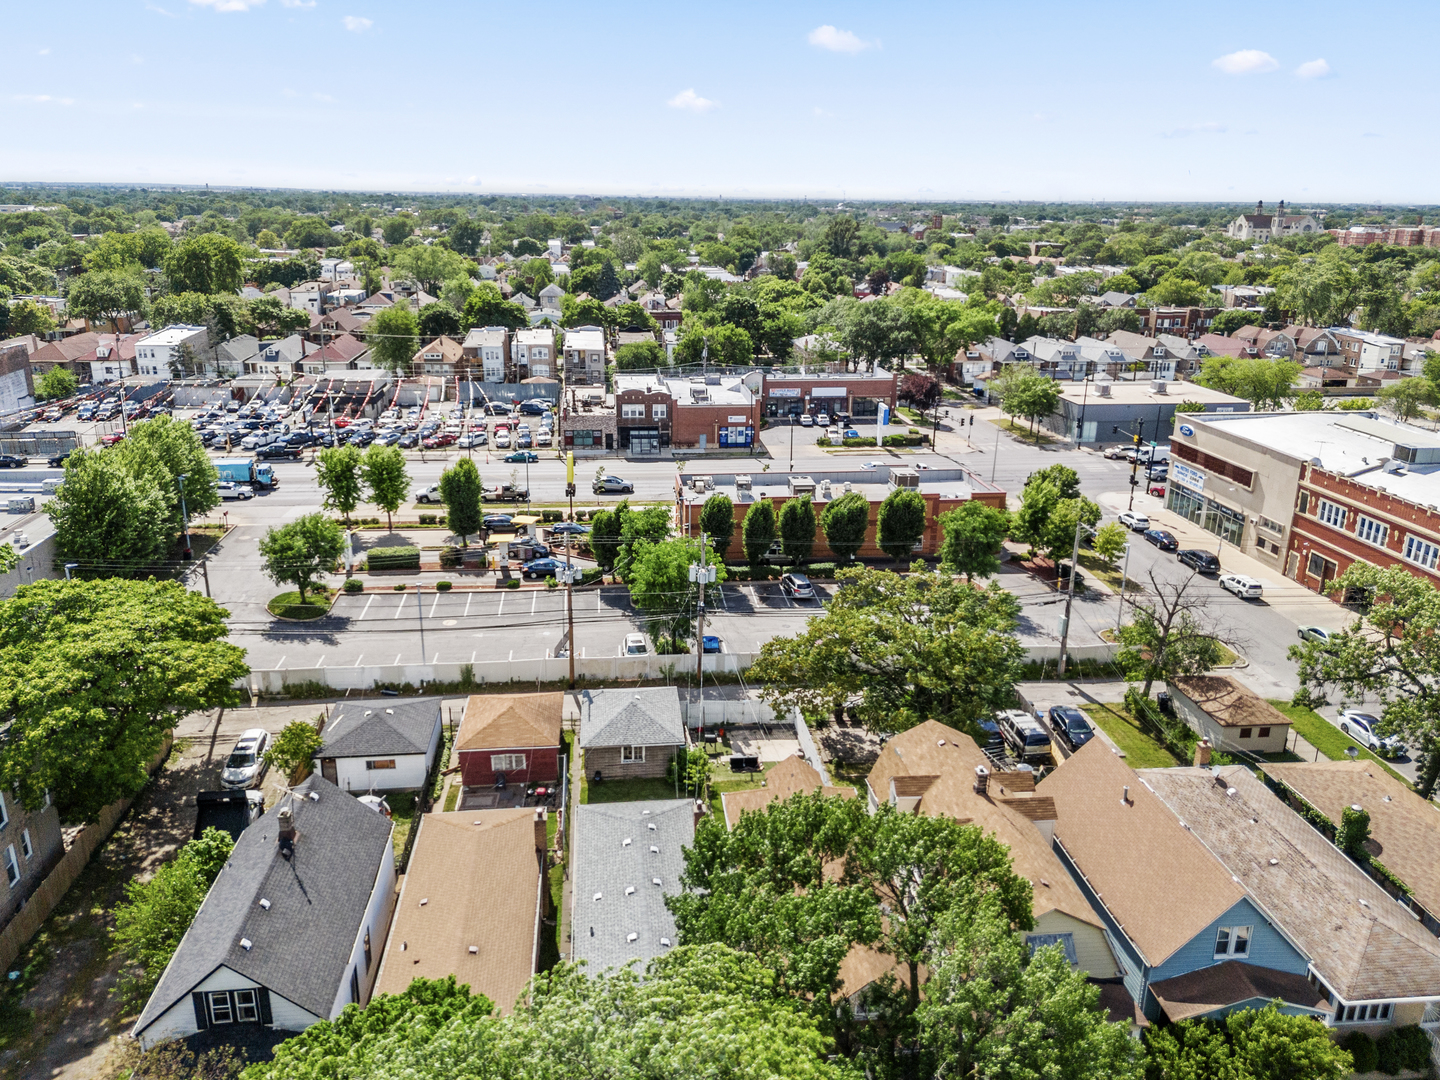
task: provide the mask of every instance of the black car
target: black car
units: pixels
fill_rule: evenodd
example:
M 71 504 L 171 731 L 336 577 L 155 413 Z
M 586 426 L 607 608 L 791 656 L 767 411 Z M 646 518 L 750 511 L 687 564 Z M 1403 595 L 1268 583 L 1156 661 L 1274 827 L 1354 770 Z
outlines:
M 545 405 L 537 401 L 530 400 L 521 403 L 519 410 L 521 414 L 538 416 L 546 414 L 549 410 Z
M 0 454 L 0 467 L 13 468 L 22 468 L 28 465 L 28 458 L 20 456 L 5 454 Z
M 276 442 L 260 448 L 256 452 L 256 457 L 261 460 L 276 459 L 288 459 L 297 460 L 301 458 L 302 452 L 300 447 L 292 446 L 282 442 Z
M 1062 706 L 1053 706 L 1049 711 L 1048 717 L 1052 735 L 1069 751 L 1073 753 L 1094 737 L 1094 731 L 1089 721 L 1078 708 Z
M 484 516 L 482 523 L 484 528 L 488 530 L 505 529 L 509 529 L 513 527 L 513 520 L 511 515 L 503 514 L 488 514 Z
M 1221 568 L 1219 560 L 1217 556 L 1206 551 L 1194 549 L 1187 549 L 1177 553 L 1178 561 L 1198 572 L 1205 574 L 1218 574 Z
M 420 437 L 413 431 L 402 436 L 396 445 L 403 449 L 408 449 L 416 447 L 420 441 Z
M 53 468 L 62 468 L 70 455 L 71 451 L 66 452 L 50 457 L 47 462 L 48 467 Z
M 1163 551 L 1176 551 L 1178 547 L 1178 540 L 1172 533 L 1161 529 L 1152 529 L 1146 531 L 1143 535 L 1145 539 Z
M 998 722 L 992 719 L 981 719 L 977 721 L 977 725 L 985 737 L 983 749 L 993 754 L 1004 753 L 1004 742 Z

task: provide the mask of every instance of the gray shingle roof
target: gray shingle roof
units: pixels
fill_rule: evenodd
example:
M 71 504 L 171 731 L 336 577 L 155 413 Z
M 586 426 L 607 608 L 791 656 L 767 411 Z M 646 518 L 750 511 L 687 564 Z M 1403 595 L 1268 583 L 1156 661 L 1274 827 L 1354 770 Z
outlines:
M 315 1014 L 327 1019 L 345 975 L 351 952 L 392 834 L 391 822 L 319 776 L 312 776 L 243 832 L 133 1029 L 138 1035 L 222 964 Z M 282 857 L 277 840 L 279 807 L 292 806 L 298 838 L 291 858 Z M 247 951 L 239 944 L 243 937 L 253 944 Z M 262 898 L 269 900 L 268 911 L 259 905 Z
M 337 706 L 331 714 L 324 731 L 324 745 L 317 757 L 356 757 L 379 754 L 409 754 L 424 753 L 428 750 L 440 713 L 440 698 L 425 698 L 407 701 L 388 699 L 365 701 L 347 701 Z
M 682 849 L 694 840 L 694 802 L 683 799 L 580 805 L 576 810 L 572 926 L 574 959 L 587 961 L 592 974 L 638 959 L 641 970 L 647 961 L 668 951 L 661 939 L 678 942 L 674 919 L 664 905 L 664 895 L 680 891 L 679 879 L 684 863 Z
M 584 700 L 579 738 L 581 749 L 626 745 L 665 746 L 684 745 L 685 737 L 678 689 L 670 686 L 630 690 L 603 690 L 587 692 Z

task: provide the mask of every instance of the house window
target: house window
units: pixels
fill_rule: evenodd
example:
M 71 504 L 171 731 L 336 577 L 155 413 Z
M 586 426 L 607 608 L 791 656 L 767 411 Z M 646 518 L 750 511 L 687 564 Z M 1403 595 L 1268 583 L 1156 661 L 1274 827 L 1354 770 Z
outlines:
M 1308 512 L 1309 494 L 1308 492 L 1301 492 L 1299 498 L 1299 504 L 1298 509 L 1299 513 L 1304 514 Z
M 1349 1005 L 1341 1004 L 1337 1006 L 1335 1017 L 1336 1023 L 1369 1023 L 1387 1021 L 1391 1015 L 1391 1003 L 1376 1003 L 1374 1004 Z
M 652 417 L 657 420 L 664 419 L 667 417 L 668 406 L 664 404 L 654 404 L 652 407 Z
M 380 759 L 378 760 L 367 760 L 365 766 L 367 770 L 392 770 L 396 768 L 396 759 Z
M 24 855 L 27 860 L 33 857 L 34 850 L 30 834 L 28 828 L 22 831 L 22 850 Z
M 1248 926 L 1233 926 L 1218 928 L 1215 957 L 1230 956 L 1243 956 L 1248 955 L 1248 948 L 1252 927 Z
M 621 409 L 621 417 L 625 419 L 643 419 L 645 416 L 645 408 L 644 404 L 622 404 Z
M 1342 507 L 1321 498 L 1317 512 L 1317 516 L 1321 522 L 1341 530 L 1346 522 L 1347 511 Z
M 1058 944 L 1063 947 L 1068 962 L 1073 965 L 1078 963 L 1074 942 L 1074 934 L 1069 932 L 1046 934 L 1038 933 L 1026 935 L 1026 943 L 1031 955 L 1041 948 Z
M 6 873 L 9 886 L 13 888 L 19 882 L 21 874 L 14 846 L 13 844 L 6 847 L 4 857 Z
M 372 959 L 371 938 L 368 927 L 364 933 L 363 945 L 365 969 L 368 974 L 370 968 Z
M 1269 727 L 1260 727 L 1258 733 L 1258 737 L 1262 739 L 1269 737 L 1272 729 Z
M 0 829 L 5 828 L 8 824 L 8 808 L 3 793 L 0 793 Z
M 1307 575 L 1326 581 L 1333 580 L 1336 574 L 1337 564 L 1317 554 L 1311 553 L 1307 565 Z
M 545 360 L 548 359 L 548 349 L 541 347 L 531 348 L 531 359 Z
M 358 968 L 352 968 L 350 982 L 350 989 L 352 1001 L 358 1004 L 361 999 L 359 976 Z
M 1356 534 L 1358 538 L 1371 544 L 1384 547 L 1388 536 L 1388 525 L 1363 516 L 1357 516 Z
M 257 992 L 252 990 L 238 990 L 234 992 L 234 1004 L 237 1022 L 259 1022 L 259 1016 Z
M 234 1018 L 229 992 L 221 992 L 213 992 L 208 995 L 211 1023 L 215 1025 L 234 1023 Z
M 492 772 L 522 770 L 526 768 L 526 758 L 524 754 L 498 754 L 490 756 Z
M 621 763 L 644 763 L 646 746 L 621 746 Z
M 1259 527 L 1268 531 L 1278 534 L 1283 535 L 1284 531 L 1284 525 L 1267 517 L 1261 516 L 1257 519 Z
M 1403 553 L 1405 559 L 1426 569 L 1434 570 L 1440 557 L 1440 548 L 1411 535 L 1406 537 Z
M 1253 728 L 1249 727 L 1245 727 L 1240 730 L 1240 739 L 1251 739 L 1253 732 Z

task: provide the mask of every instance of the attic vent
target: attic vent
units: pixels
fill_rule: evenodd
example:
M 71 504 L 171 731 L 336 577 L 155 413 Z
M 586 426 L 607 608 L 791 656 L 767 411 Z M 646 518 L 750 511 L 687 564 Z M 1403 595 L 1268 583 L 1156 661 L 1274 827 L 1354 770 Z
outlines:
M 625 895 L 629 896 L 634 894 L 636 890 L 634 886 L 627 886 L 625 890 Z
M 471 954 L 478 954 L 478 946 L 474 945 L 469 945 L 467 951 Z
M 658 854 L 660 849 L 656 846 L 652 845 L 650 848 L 650 853 Z
M 268 911 L 271 906 L 271 902 L 266 898 L 261 898 L 258 905 L 263 909 Z
M 943 739 L 939 739 L 936 745 L 942 747 L 946 745 L 946 741 Z
M 402 953 L 408 949 L 408 941 L 402 941 L 401 948 Z
M 638 933 L 632 932 L 627 935 L 627 943 L 631 943 L 635 942 L 638 938 Z
M 653 823 L 648 823 L 648 829 L 652 831 L 657 831 L 657 826 Z
M 320 796 L 318 792 L 313 791 L 309 793 L 309 797 L 310 801 L 314 802 L 318 802 L 320 800 Z
M 365 718 L 372 714 L 372 710 L 364 710 L 363 715 Z
M 385 711 L 387 715 L 394 715 L 394 708 L 387 708 Z
M 662 885 L 662 881 L 660 877 L 656 877 L 652 879 L 653 884 L 658 887 Z
M 1269 865 L 1274 866 L 1278 865 L 1278 859 L 1272 857 L 1269 861 Z
M 649 816 L 651 812 L 647 809 L 642 811 L 642 816 Z
M 247 951 L 251 950 L 253 944 L 249 938 L 242 938 L 240 941 L 240 946 Z

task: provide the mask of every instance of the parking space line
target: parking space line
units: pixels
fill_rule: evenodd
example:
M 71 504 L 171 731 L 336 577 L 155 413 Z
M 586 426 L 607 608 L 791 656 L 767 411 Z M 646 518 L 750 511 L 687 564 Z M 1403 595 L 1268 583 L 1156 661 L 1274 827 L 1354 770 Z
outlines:
M 404 602 L 405 598 L 401 595 L 395 612 L 391 619 L 398 618 L 403 611 L 405 606 Z
M 471 664 L 475 663 L 477 655 L 477 651 L 472 651 Z
M 354 666 L 359 667 L 363 657 L 363 653 L 357 656 Z
M 322 667 L 323 665 L 324 654 L 321 654 L 315 665 L 317 669 Z
M 438 664 L 438 650 L 437 652 L 432 660 L 431 664 Z
M 373 602 L 377 594 L 372 593 L 368 598 L 359 616 L 359 620 L 363 620 L 368 612 L 370 606 Z
M 471 603 L 473 600 L 475 593 L 468 593 L 463 617 L 468 617 L 470 610 Z
M 532 594 L 532 605 L 531 616 L 535 614 L 538 601 L 539 592 L 537 591 Z
M 603 612 L 603 598 L 601 593 L 597 590 L 597 612 Z
M 402 653 L 397 652 L 397 656 L 394 663 L 397 667 L 400 663 Z
M 283 654 L 276 666 L 276 670 L 280 670 L 283 669 L 283 665 L 286 658 L 287 654 Z
M 502 592 L 496 614 L 498 618 L 503 613 L 503 606 L 505 597 Z
M 437 592 L 433 603 L 432 604 L 432 609 L 428 617 L 433 618 L 441 598 L 441 594 Z

